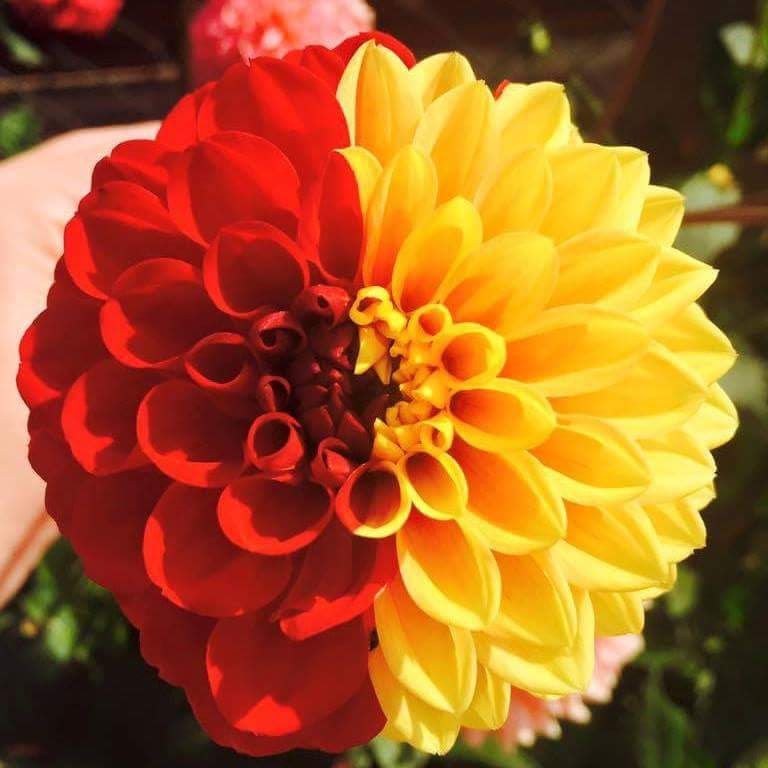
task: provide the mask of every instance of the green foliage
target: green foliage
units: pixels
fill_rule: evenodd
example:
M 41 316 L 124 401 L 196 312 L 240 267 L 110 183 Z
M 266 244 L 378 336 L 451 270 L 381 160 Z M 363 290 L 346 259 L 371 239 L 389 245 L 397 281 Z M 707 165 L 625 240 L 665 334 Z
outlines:
M 33 146 L 39 142 L 41 130 L 39 121 L 34 111 L 26 105 L 18 105 L 0 113 L 0 156 L 9 157 Z

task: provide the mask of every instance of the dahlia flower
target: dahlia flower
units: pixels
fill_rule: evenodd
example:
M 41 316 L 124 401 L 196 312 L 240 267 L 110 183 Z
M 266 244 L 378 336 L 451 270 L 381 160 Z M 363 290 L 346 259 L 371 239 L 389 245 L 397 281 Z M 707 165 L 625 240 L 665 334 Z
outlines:
M 569 721 L 582 724 L 588 722 L 591 716 L 588 704 L 603 704 L 610 701 L 624 666 L 633 660 L 644 646 L 640 635 L 624 635 L 615 637 L 601 637 L 596 640 L 594 674 L 586 691 L 582 694 L 573 694 L 557 699 L 543 699 L 518 689 L 511 690 L 509 713 L 506 721 L 499 730 L 491 732 L 473 729 L 463 729 L 462 739 L 472 746 L 481 747 L 487 739 L 495 740 L 504 751 L 512 752 L 519 746 L 529 747 L 533 745 L 539 735 L 549 738 L 559 738 L 561 734 L 560 721 Z
M 96 167 L 92 187 L 65 232 L 64 254 L 45 310 L 22 339 L 19 387 L 30 406 L 31 462 L 47 482 L 47 507 L 95 580 L 111 589 L 140 632 L 142 653 L 166 681 L 183 688 L 200 722 L 216 741 L 255 756 L 300 747 L 339 751 L 383 732 L 433 753 L 449 750 L 462 726 L 495 730 L 507 718 L 512 686 L 546 698 L 583 691 L 592 677 L 595 637 L 640 632 L 644 599 L 671 587 L 677 562 L 705 543 L 700 510 L 713 496 L 712 448 L 730 438 L 737 420 L 717 381 L 733 361 L 733 349 L 695 302 L 716 276 L 711 268 L 671 247 L 683 212 L 679 194 L 650 184 L 647 156 L 637 150 L 585 144 L 574 130 L 561 86 L 508 84 L 495 97 L 460 54 L 441 54 L 417 63 L 402 43 L 378 34 L 233 65 L 222 78 L 185 97 L 164 122 L 155 141 L 124 143 Z
M 282 56 L 292 50 L 313 44 L 335 46 L 351 35 L 372 30 L 376 16 L 365 0 L 208 0 L 192 17 L 188 28 L 190 77 L 193 83 L 199 85 L 221 76 L 231 64 L 261 56 Z
M 99 36 L 105 34 L 112 26 L 123 6 L 123 0 L 8 0 L 11 7 L 30 24 L 58 31 Z

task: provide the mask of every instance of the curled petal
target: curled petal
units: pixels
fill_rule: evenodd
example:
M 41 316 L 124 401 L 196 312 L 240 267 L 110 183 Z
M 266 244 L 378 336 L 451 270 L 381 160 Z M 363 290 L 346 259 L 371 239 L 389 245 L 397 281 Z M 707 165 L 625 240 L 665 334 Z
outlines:
M 333 513 L 332 497 L 329 491 L 321 485 L 305 481 L 294 484 L 283 482 L 260 475 L 248 475 L 237 480 L 225 489 L 221 496 L 218 507 L 219 522 L 226 536 L 240 547 L 248 551 L 268 555 L 281 555 L 299 550 L 307 546 L 317 538 L 328 523 Z
M 457 434 L 469 444 L 482 450 L 501 453 L 529 448 L 540 444 L 548 438 L 555 426 L 555 416 L 547 400 L 534 388 L 509 379 L 498 379 L 484 386 L 457 391 L 452 395 L 448 404 L 448 410 Z
M 375 597 L 397 572 L 397 559 L 393 537 L 379 542 L 352 536 L 338 521 L 331 521 L 322 534 L 307 550 L 291 588 L 281 602 L 276 614 L 283 632 L 294 640 L 302 640 L 349 621 L 370 609 Z
M 432 348 L 432 353 L 442 369 L 448 376 L 454 387 L 470 387 L 482 385 L 495 378 L 501 371 L 504 365 L 506 353 L 504 339 L 480 323 L 468 322 L 455 324 L 439 336 Z
M 562 417 L 549 438 L 533 450 L 533 454 L 548 468 L 553 482 L 564 498 L 579 504 L 591 505 L 616 504 L 636 498 L 648 488 L 653 474 L 643 453 L 637 444 L 621 431 L 600 420 L 587 417 Z
M 410 514 L 411 502 L 402 476 L 391 462 L 379 462 L 371 464 L 363 464 L 352 473 L 338 492 L 336 500 L 336 513 L 344 525 L 355 535 L 370 538 L 384 538 L 390 536 L 401 528 Z
M 470 62 L 462 55 L 456 52 L 436 54 L 421 60 L 410 70 L 410 76 L 416 90 L 421 97 L 422 103 L 425 108 L 439 97 L 451 90 L 467 83 L 472 82 L 476 79 Z
M 337 438 L 326 438 L 320 442 L 317 448 L 315 457 L 311 460 L 311 469 L 312 477 L 320 483 L 331 488 L 337 488 L 341 486 L 351 473 L 353 465 L 350 455 L 350 449 L 344 441 Z
M 144 561 L 150 578 L 170 601 L 185 609 L 199 614 L 218 617 L 233 616 L 256 610 L 273 601 L 288 584 L 292 569 L 289 558 L 267 558 L 250 554 L 235 546 L 225 537 L 218 524 L 216 513 L 219 490 L 193 488 L 175 482 L 160 498 L 147 522 L 143 546 Z
M 361 621 L 353 621 L 300 642 L 287 638 L 277 625 L 246 616 L 221 620 L 215 628 L 208 643 L 207 662 L 208 675 L 216 704 L 227 721 L 238 729 L 268 736 L 280 736 L 297 732 L 317 722 L 345 704 L 361 687 L 367 674 L 368 637 Z
M 85 372 L 70 388 L 64 402 L 61 418 L 62 429 L 74 456 L 88 472 L 98 475 L 106 475 L 143 465 L 148 461 L 137 445 L 136 426 L 136 410 L 146 394 L 159 380 L 155 374 L 129 369 L 108 358 Z
M 259 378 L 255 388 L 254 397 L 262 409 L 266 412 L 273 412 L 284 411 L 287 406 L 291 393 L 291 386 L 289 381 L 282 377 L 270 375 L 265 375 Z
M 461 467 L 468 485 L 468 498 L 466 518 L 483 537 L 494 551 L 509 554 L 523 554 L 550 546 L 564 535 L 566 528 L 566 514 L 561 498 L 548 478 L 542 465 L 527 452 L 490 453 L 479 450 L 457 437 L 450 451 Z
M 647 332 L 640 324 L 623 314 L 587 305 L 572 305 L 546 310 L 517 331 L 507 345 L 507 359 L 503 374 L 509 377 L 536 385 L 537 390 L 548 396 L 564 396 L 596 391 L 622 378 L 646 351 L 649 341 Z
M 251 425 L 246 442 L 246 454 L 256 468 L 270 474 L 278 474 L 295 469 L 305 458 L 305 449 L 300 426 L 288 413 L 266 413 L 258 418 Z
M 300 323 L 289 312 L 281 311 L 266 314 L 257 318 L 251 327 L 249 337 L 252 347 L 257 354 L 267 357 L 295 357 L 306 345 L 307 341 L 305 333 Z
M 217 134 L 185 151 L 172 165 L 168 185 L 168 201 L 170 213 L 179 228 L 200 243 L 209 243 L 223 227 L 247 220 L 259 220 L 269 223 L 292 237 L 296 234 L 299 214 L 299 179 L 291 163 L 278 148 L 262 137 L 240 132 L 226 132 Z
M 202 487 L 220 487 L 226 485 L 239 475 L 244 465 L 243 446 L 247 425 L 234 420 L 218 407 L 203 390 L 182 380 L 164 382 L 150 391 L 139 406 L 137 417 L 137 433 L 140 447 L 156 466 L 171 478 L 190 485 Z
M 173 259 L 153 259 L 140 263 L 124 272 L 114 285 L 112 298 L 103 305 L 100 316 L 100 325 L 104 342 L 112 354 L 123 364 L 138 368 L 167 367 L 191 349 L 202 337 L 227 328 L 230 322 L 211 302 L 203 286 L 200 271 L 187 263 Z
M 273 226 L 262 222 L 246 222 L 224 229 L 218 236 L 205 256 L 203 271 L 205 285 L 214 303 L 222 310 L 236 317 L 252 318 L 263 306 L 288 307 L 295 297 L 303 291 L 308 282 L 308 269 L 305 257 L 293 241 Z
M 466 509 L 468 491 L 466 481 L 460 465 L 449 454 L 442 452 L 433 453 L 422 450 L 407 453 L 397 467 L 405 481 L 409 497 L 421 513 L 436 520 L 449 520 L 461 517 Z
M 436 521 L 423 515 L 413 514 L 397 535 L 397 545 L 401 576 L 409 594 L 421 609 L 439 622 L 478 631 L 486 626 L 497 616 L 501 598 L 501 584 L 499 571 L 491 551 L 475 534 L 455 521 Z
M 381 648 L 392 674 L 413 694 L 431 706 L 449 713 L 461 713 L 467 709 L 473 696 L 477 678 L 477 663 L 474 644 L 469 630 L 447 626 L 425 614 L 413 601 L 399 578 L 392 581 L 376 600 L 375 607 L 376 628 Z
M 244 395 L 250 394 L 256 386 L 257 372 L 252 362 L 252 355 L 243 336 L 233 333 L 223 332 L 213 334 L 200 340 L 184 357 L 184 365 L 188 376 L 199 386 L 217 393 Z

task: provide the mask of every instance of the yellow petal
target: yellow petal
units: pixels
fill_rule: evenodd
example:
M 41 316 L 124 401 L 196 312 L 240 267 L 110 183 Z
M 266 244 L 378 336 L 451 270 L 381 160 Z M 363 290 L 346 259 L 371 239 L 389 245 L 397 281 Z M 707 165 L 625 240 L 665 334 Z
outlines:
M 545 152 L 539 147 L 533 146 L 515 152 L 487 174 L 478 191 L 476 202 L 483 221 L 485 236 L 489 239 L 506 232 L 523 231 L 537 231 L 543 221 L 552 199 L 552 174 Z
M 394 677 L 413 694 L 431 706 L 450 713 L 461 714 L 471 705 L 477 681 L 477 662 L 474 642 L 468 630 L 449 626 L 434 620 L 417 607 L 408 594 L 400 579 L 396 577 L 379 596 L 374 604 L 377 635 L 388 666 Z
M 577 607 L 578 627 L 575 641 L 572 647 L 558 651 L 528 644 L 515 640 L 494 638 L 484 633 L 476 633 L 475 639 L 478 656 L 481 664 L 485 666 L 493 673 L 515 686 L 538 696 L 562 696 L 585 690 L 592 676 L 594 665 L 595 628 L 594 615 L 589 595 L 586 591 L 574 589 L 574 599 Z
M 598 506 L 616 504 L 631 500 L 645 491 L 651 480 L 650 470 L 638 445 L 621 431 L 601 420 L 583 416 L 575 417 L 562 417 L 549 439 L 531 452 L 549 469 L 553 483 L 563 497 L 578 504 Z
M 346 117 L 353 144 L 370 150 L 384 165 L 405 145 L 410 143 L 422 114 L 421 100 L 413 87 L 408 69 L 398 56 L 387 48 L 370 41 L 362 46 L 351 59 L 343 74 L 338 87 L 337 96 Z
M 435 521 L 420 514 L 412 514 L 406 526 L 397 533 L 397 548 L 401 575 L 408 592 L 419 607 L 435 619 L 444 623 L 473 630 L 487 626 L 498 613 L 501 597 L 501 587 L 499 571 L 491 551 L 477 536 L 454 521 Z
M 397 256 L 392 276 L 392 297 L 403 311 L 410 312 L 424 305 L 431 303 L 447 276 L 468 254 L 477 249 L 482 241 L 482 223 L 474 206 L 462 198 L 454 198 L 438 208 L 406 238 Z
M 506 721 L 509 714 L 511 695 L 511 685 L 481 665 L 478 664 L 477 683 L 473 700 L 469 708 L 462 717 L 462 725 L 466 727 L 487 730 L 495 730 L 501 728 Z
M 682 195 L 674 190 L 660 186 L 650 185 L 647 190 L 637 231 L 660 245 L 671 246 L 676 238 L 684 215 L 684 199 Z
M 400 736 L 418 749 L 431 754 L 446 754 L 456 741 L 460 723 L 456 716 L 432 707 L 408 691 L 394 676 L 388 666 L 381 648 L 377 648 L 369 656 L 369 674 L 379 702 L 388 721 L 388 726 L 394 734 Z
M 536 385 L 537 390 L 548 396 L 559 397 L 597 391 L 621 379 L 646 351 L 649 342 L 647 331 L 639 324 L 626 316 L 613 311 L 587 305 L 573 305 L 552 308 L 543 312 L 517 331 L 514 338 L 507 342 L 507 361 L 502 375 Z
M 465 387 L 482 385 L 494 379 L 504 366 L 506 350 L 503 338 L 484 325 L 474 322 L 460 322 L 452 325 L 442 333 L 435 341 L 432 348 L 433 364 L 438 365 L 446 375 L 452 387 Z
M 649 188 L 650 174 L 650 167 L 647 153 L 632 147 L 615 147 L 613 150 L 620 164 L 619 201 L 616 211 L 614 225 L 626 229 L 636 229 L 640 220 L 644 206 L 644 202 Z
M 534 555 L 516 556 L 496 555 L 502 582 L 502 599 L 498 616 L 484 632 L 492 637 L 522 641 L 533 645 L 559 649 L 572 646 L 575 641 L 577 629 L 577 612 L 572 592 L 564 572 L 556 560 L 546 551 Z
M 363 261 L 363 278 L 366 285 L 388 286 L 397 254 L 406 239 L 418 224 L 429 216 L 434 209 L 437 197 L 437 175 L 431 160 L 413 146 L 405 146 L 392 160 L 379 178 L 371 199 L 366 217 L 365 234 L 366 240 Z
M 483 82 L 475 81 L 457 87 L 438 98 L 427 108 L 415 134 L 414 144 L 431 157 L 437 170 L 439 181 L 438 201 L 445 201 L 457 196 L 473 199 L 498 143 L 494 119 L 494 99 L 489 89 Z
M 718 384 L 714 384 L 709 387 L 707 398 L 693 417 L 686 422 L 686 429 L 700 440 L 710 450 L 718 447 L 728 442 L 733 436 L 738 426 L 738 415 L 735 407 L 726 393 Z
M 647 291 L 638 298 L 631 310 L 631 315 L 648 327 L 653 328 L 680 314 L 683 310 L 697 300 L 711 285 L 717 277 L 717 271 L 708 265 L 672 248 L 665 247 L 661 250 L 657 270 Z
M 553 191 L 551 204 L 540 230 L 558 244 L 589 229 L 612 225 L 615 221 L 619 198 L 620 182 L 620 166 L 617 158 L 611 149 L 595 144 L 567 145 L 548 155 L 553 177 Z
M 551 545 L 565 534 L 566 522 L 565 510 L 560 496 L 554 490 L 542 466 L 528 452 L 489 453 L 473 447 L 456 437 L 450 452 L 461 466 L 468 484 L 469 496 L 465 519 L 487 542 L 494 551 L 509 554 L 525 554 Z
M 665 558 L 670 562 L 680 562 L 689 556 L 696 549 L 704 547 L 706 543 L 706 528 L 696 504 L 687 499 L 683 499 L 679 501 L 653 505 L 644 506 L 648 518 L 656 531 Z
M 425 108 L 442 95 L 459 86 L 475 81 L 475 76 L 471 65 L 465 57 L 457 52 L 436 54 L 421 60 L 409 72 L 416 91 L 420 96 Z
M 590 596 L 593 604 L 595 617 L 595 631 L 598 636 L 616 636 L 628 634 L 641 634 L 644 624 L 644 609 L 641 597 L 631 592 L 592 592 Z
M 540 235 L 527 232 L 515 232 L 501 235 L 487 241 L 464 261 L 445 283 L 442 290 L 443 301 L 456 321 L 470 321 L 479 323 L 504 336 L 509 336 L 517 327 L 544 309 L 557 281 L 557 257 L 552 241 Z
M 449 400 L 448 411 L 458 435 L 469 444 L 479 449 L 494 452 L 505 452 L 525 449 L 538 445 L 547 439 L 555 425 L 555 416 L 547 400 L 531 387 L 509 379 L 497 379 L 487 385 L 455 392 Z
M 503 152 L 505 157 L 518 150 L 531 146 L 541 146 L 552 149 L 566 144 L 569 140 L 571 129 L 570 105 L 566 96 L 564 86 L 558 83 L 544 81 L 528 85 L 516 83 L 508 84 L 496 103 L 497 118 L 501 132 Z
M 354 146 L 337 150 L 346 159 L 354 174 L 357 182 L 362 214 L 365 216 L 376 186 L 383 171 L 381 163 L 375 155 L 363 147 Z
M 676 354 L 708 384 L 714 383 L 732 367 L 736 358 L 736 352 L 727 337 L 707 317 L 703 310 L 697 304 L 692 304 L 673 320 L 666 323 L 655 331 L 654 338 Z
M 585 414 L 605 419 L 634 437 L 650 437 L 670 430 L 683 424 L 699 410 L 707 394 L 707 390 L 702 380 L 674 354 L 658 343 L 652 343 L 648 351 L 624 378 L 604 389 L 590 393 L 551 400 L 556 412 L 568 414 Z
M 640 442 L 651 473 L 652 481 L 640 500 L 644 503 L 658 503 L 678 500 L 710 485 L 713 481 L 715 473 L 715 464 L 710 453 L 700 441 L 685 430 L 677 429 L 661 437 L 644 439 Z
M 436 520 L 446 520 L 461 517 L 466 508 L 468 491 L 466 481 L 460 465 L 449 454 L 442 452 L 431 453 L 424 450 L 409 452 L 401 461 L 398 468 L 403 478 L 413 504 L 425 515 Z
M 668 575 L 665 583 L 659 586 L 630 593 L 632 596 L 642 601 L 655 600 L 660 596 L 668 592 L 674 587 L 677 576 L 677 567 L 675 563 L 670 563 L 669 568 Z
M 638 504 L 627 504 L 609 508 L 589 507 L 567 504 L 568 528 L 566 539 L 555 546 L 554 555 L 562 564 L 569 582 L 590 591 L 623 591 L 644 589 L 662 583 L 666 578 L 668 570 L 656 532 L 643 509 Z
M 574 304 L 594 304 L 611 309 L 622 310 L 633 305 L 650 288 L 659 260 L 659 247 L 644 238 L 620 230 L 598 229 L 583 233 L 562 243 L 558 249 L 560 267 L 556 287 L 550 301 L 551 306 Z

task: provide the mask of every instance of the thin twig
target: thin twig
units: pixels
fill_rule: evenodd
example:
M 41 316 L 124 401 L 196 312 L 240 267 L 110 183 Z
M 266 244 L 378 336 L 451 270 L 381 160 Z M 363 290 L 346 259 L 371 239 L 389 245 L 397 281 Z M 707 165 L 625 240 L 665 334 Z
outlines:
M 688 212 L 685 217 L 685 224 L 735 223 L 745 226 L 768 226 L 768 205 L 731 205 L 704 210 Z
M 654 39 L 666 4 L 666 0 L 648 0 L 643 19 L 636 32 L 631 56 L 622 80 L 604 111 L 594 133 L 597 140 L 603 140 L 609 135 L 627 104 L 634 88 Z
M 117 86 L 153 82 L 176 82 L 180 77 L 179 67 L 175 63 L 167 62 L 158 64 L 127 67 L 121 67 L 65 72 L 39 73 L 0 77 L 0 96 L 27 94 L 43 91 Z

